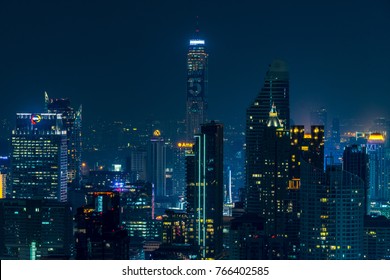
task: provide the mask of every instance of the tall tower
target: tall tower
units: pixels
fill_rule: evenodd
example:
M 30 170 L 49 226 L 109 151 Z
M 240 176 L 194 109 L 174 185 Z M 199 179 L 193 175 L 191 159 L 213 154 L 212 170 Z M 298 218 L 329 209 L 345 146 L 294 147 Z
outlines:
M 12 131 L 12 161 L 11 165 L 12 181 L 12 198 L 42 198 L 50 200 L 55 200 L 63 202 L 67 201 L 67 133 L 62 124 L 62 118 L 61 114 L 44 113 L 40 114 L 22 113 L 18 113 L 16 121 L 16 129 Z
M 159 200 L 167 195 L 165 170 L 166 172 L 166 146 L 164 138 L 161 136 L 161 132 L 158 130 L 153 131 L 153 136 L 150 140 L 148 155 L 147 170 L 147 180 L 153 184 L 156 191 L 155 195 L 158 201 Z
M 223 244 L 223 237 L 222 233 L 223 227 L 223 192 L 224 188 L 223 183 L 223 125 L 213 122 L 201 125 L 201 133 L 195 136 L 196 140 L 193 154 L 188 154 L 186 159 L 187 167 L 187 210 L 189 221 L 189 241 L 197 251 L 199 259 L 215 259 L 219 257 L 222 252 Z
M 200 125 L 204 123 L 206 119 L 206 114 L 207 104 L 206 100 L 207 94 L 207 86 L 208 82 L 207 77 L 208 59 L 208 55 L 205 48 L 205 40 L 199 38 L 199 30 L 197 27 L 196 31 L 195 38 L 190 40 L 187 56 L 187 90 L 186 113 L 186 132 L 187 140 L 193 140 L 194 135 L 200 132 Z
M 286 63 L 281 60 L 275 60 L 269 67 L 265 78 L 264 85 L 260 92 L 252 104 L 247 110 L 246 127 L 246 196 L 247 194 L 246 207 L 248 212 L 259 213 L 260 202 L 259 200 L 262 187 L 261 182 L 262 175 L 265 171 L 264 168 L 266 164 L 265 159 L 265 152 L 264 145 L 266 144 L 265 131 L 270 115 L 270 111 L 274 104 L 277 109 L 278 120 L 285 130 L 289 131 L 290 123 L 289 94 L 289 76 Z
M 52 113 L 61 114 L 64 128 L 67 132 L 68 164 L 68 172 L 67 176 L 68 184 L 75 186 L 77 186 L 80 180 L 82 140 L 81 139 L 82 117 L 82 106 L 80 106 L 78 110 L 74 110 L 70 105 L 70 100 L 67 98 L 49 98 L 47 92 L 45 92 L 45 104 L 44 108 L 46 113 Z

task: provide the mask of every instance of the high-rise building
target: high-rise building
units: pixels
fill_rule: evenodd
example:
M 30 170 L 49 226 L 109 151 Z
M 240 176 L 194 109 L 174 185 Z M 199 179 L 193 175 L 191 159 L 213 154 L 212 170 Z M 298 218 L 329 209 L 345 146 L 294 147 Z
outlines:
M 288 237 L 287 254 L 288 259 L 300 259 L 299 253 L 300 241 L 299 243 L 301 207 L 300 203 L 301 171 L 301 162 L 303 161 L 310 162 L 317 170 L 324 170 L 324 125 L 312 125 L 310 133 L 305 133 L 304 126 L 300 125 L 291 126 L 290 133 L 291 146 L 290 163 L 290 176 L 287 191 L 287 200 L 285 203 L 286 207 L 285 228 L 286 226 L 285 233 Z
M 11 165 L 12 189 L 11 198 L 41 198 L 60 201 L 63 202 L 67 201 L 67 133 L 62 123 L 62 115 L 53 113 L 31 114 L 33 113 L 18 113 L 16 121 L 16 129 L 12 131 L 12 148 Z
M 375 206 L 370 204 L 379 204 L 386 203 L 389 199 L 388 179 L 385 149 L 385 138 L 382 134 L 378 133 L 372 133 L 369 137 L 367 145 L 367 151 L 369 158 L 369 203 L 371 206 Z
M 161 132 L 159 130 L 155 130 L 149 144 L 147 168 L 147 181 L 151 182 L 154 186 L 156 200 L 160 200 L 167 195 L 166 184 L 166 146 L 164 138 L 161 136 Z
M 186 168 L 185 161 L 186 153 L 191 152 L 194 145 L 194 143 L 189 141 L 187 142 L 180 141 L 182 142 L 178 142 L 174 148 L 174 166 L 173 171 L 174 169 L 173 178 L 173 192 L 179 199 L 184 198 L 186 190 Z
M 198 253 L 198 259 L 215 259 L 221 257 L 223 245 L 223 146 L 223 124 L 212 122 L 201 125 L 201 133 L 195 136 L 196 142 L 193 150 L 193 154 L 187 154 L 186 162 L 187 164 L 187 210 L 189 222 L 188 235 L 189 242 Z
M 364 193 L 364 183 L 362 179 L 352 173 L 342 170 L 340 166 L 331 165 L 327 167 L 326 172 L 302 160 L 301 165 L 301 175 L 300 202 L 301 211 L 300 220 L 300 259 L 363 259 L 363 241 Z
M 310 125 L 321 125 L 325 127 L 325 130 L 328 130 L 327 123 L 327 118 L 328 120 L 327 114 L 327 110 L 324 108 L 319 108 L 321 109 L 311 111 L 310 114 Z
M 264 85 L 260 92 L 252 104 L 247 110 L 246 125 L 246 192 L 247 196 L 246 207 L 248 210 L 253 207 L 259 207 L 259 202 L 258 200 L 262 186 L 260 184 L 260 177 L 263 172 L 263 168 L 265 164 L 264 159 L 264 155 L 265 151 L 264 147 L 265 141 L 264 133 L 269 117 L 269 112 L 274 104 L 278 111 L 279 120 L 285 129 L 288 130 L 290 125 L 289 92 L 289 77 L 286 63 L 281 60 L 275 60 L 269 67 L 265 78 Z
M 195 38 L 190 40 L 187 56 L 187 90 L 186 113 L 186 122 L 187 140 L 192 141 L 195 134 L 200 133 L 200 125 L 205 122 L 206 118 L 207 100 L 206 102 L 208 80 L 207 76 L 208 66 L 208 54 L 205 47 L 205 40 L 199 38 L 199 29 L 196 29 L 196 33 Z
M 363 180 L 365 188 L 364 189 L 364 211 L 367 216 L 369 210 L 367 202 L 368 201 L 369 185 L 369 161 L 367 153 L 365 146 L 355 144 L 350 146 L 345 147 L 343 154 L 343 170 L 354 174 Z
M 47 113 L 52 113 L 61 114 L 63 122 L 63 127 L 67 132 L 67 139 L 68 171 L 67 176 L 68 184 L 74 186 L 78 186 L 80 179 L 81 162 L 82 146 L 81 133 L 82 123 L 82 106 L 80 106 L 78 110 L 74 110 L 70 105 L 70 100 L 67 98 L 49 98 L 48 94 L 45 91 L 45 109 Z
M 256 179 L 257 191 L 248 193 L 247 204 L 247 212 L 251 213 L 255 213 L 265 218 L 265 231 L 267 235 L 283 236 L 285 223 L 284 219 L 286 194 L 289 178 L 290 137 L 290 132 L 284 128 L 278 117 L 276 106 L 272 105 L 266 126 L 263 130 L 263 139 L 259 140 L 264 144 L 261 147 L 262 151 L 259 156 L 258 173 L 251 175 Z
M 130 156 L 126 158 L 126 172 L 129 173 L 132 180 L 130 181 L 133 182 L 140 180 L 145 181 L 146 179 L 147 165 L 147 151 L 142 148 L 133 148 L 130 152 Z

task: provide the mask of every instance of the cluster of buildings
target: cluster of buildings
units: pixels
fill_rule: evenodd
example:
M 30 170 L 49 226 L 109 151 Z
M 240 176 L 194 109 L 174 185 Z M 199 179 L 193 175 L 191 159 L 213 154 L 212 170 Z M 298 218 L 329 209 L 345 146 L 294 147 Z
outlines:
M 227 259 L 240 260 L 259 259 L 390 259 L 390 151 L 387 122 L 379 122 L 376 131 L 341 135 L 339 119 L 333 119 L 332 130 L 328 128 L 325 108 L 311 112 L 312 125 L 309 129 L 292 123 L 290 116 L 289 73 L 285 62 L 277 59 L 271 63 L 265 76 L 263 86 L 247 110 L 245 132 L 230 127 L 224 132 L 224 124 L 207 119 L 207 54 L 204 40 L 200 39 L 197 30 L 196 39 L 190 40 L 187 58 L 187 92 L 185 121 L 173 124 L 172 131 L 160 128 L 158 122 L 142 128 L 121 123 L 99 124 L 110 138 L 101 137 L 94 126 L 82 135 L 82 108 L 72 109 L 69 99 L 51 98 L 45 93 L 44 111 L 40 113 L 18 113 L 10 138 L 12 149 L 10 155 L 0 158 L 0 259 Z

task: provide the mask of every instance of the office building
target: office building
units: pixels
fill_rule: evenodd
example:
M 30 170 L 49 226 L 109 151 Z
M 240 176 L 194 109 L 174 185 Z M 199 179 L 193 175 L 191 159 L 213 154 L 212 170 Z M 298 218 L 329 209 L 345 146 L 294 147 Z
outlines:
M 149 144 L 148 152 L 147 171 L 147 180 L 154 185 L 155 195 L 157 201 L 163 200 L 163 198 L 167 195 L 166 182 L 166 146 L 164 138 L 161 136 L 161 132 L 159 130 L 155 130 Z
M 364 210 L 366 216 L 369 210 L 368 200 L 369 188 L 369 160 L 366 149 L 366 146 L 358 145 L 355 144 L 345 147 L 343 154 L 343 170 L 351 173 L 357 176 L 363 180 L 364 184 Z
M 48 94 L 45 91 L 45 112 L 52 113 L 61 114 L 62 119 L 63 123 L 63 127 L 67 132 L 67 153 L 68 157 L 67 162 L 68 167 L 67 176 L 68 184 L 74 187 L 78 186 L 80 179 L 81 162 L 82 150 L 82 137 L 81 133 L 82 125 L 82 106 L 80 106 L 78 110 L 73 109 L 70 105 L 70 100 L 67 98 L 49 98 Z
M 10 196 L 13 198 L 41 198 L 63 202 L 67 201 L 67 132 L 63 126 L 61 114 L 47 113 L 38 114 L 26 113 L 17 113 L 16 128 L 12 132 L 12 154 L 11 159 L 12 191 Z
M 198 253 L 198 259 L 216 259 L 221 256 L 223 244 L 223 236 L 222 232 L 223 228 L 223 128 L 222 124 L 211 122 L 201 126 L 201 133 L 195 136 L 196 141 L 194 147 L 193 154 L 188 154 L 186 158 L 187 170 L 187 190 L 186 194 L 187 204 L 187 210 L 189 223 L 188 228 L 188 238 L 189 242 Z
M 256 212 L 260 214 L 258 210 L 249 210 L 254 207 L 258 207 L 258 200 L 262 186 L 260 186 L 260 176 L 263 172 L 264 163 L 264 131 L 267 126 L 267 122 L 269 118 L 269 113 L 273 105 L 277 108 L 278 116 L 280 122 L 284 129 L 288 130 L 290 125 L 289 92 L 289 77 L 286 63 L 281 60 L 275 60 L 269 67 L 264 81 L 264 85 L 252 104 L 247 110 L 246 117 L 246 195 L 247 197 L 246 204 L 247 211 Z

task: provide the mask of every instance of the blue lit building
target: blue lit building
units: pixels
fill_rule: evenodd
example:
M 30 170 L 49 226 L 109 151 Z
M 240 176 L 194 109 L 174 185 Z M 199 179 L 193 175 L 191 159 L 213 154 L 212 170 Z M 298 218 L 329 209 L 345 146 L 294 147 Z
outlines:
M 205 40 L 198 38 L 199 29 L 196 29 L 196 39 L 190 39 L 187 57 L 187 90 L 186 113 L 186 122 L 187 140 L 193 141 L 193 136 L 200 132 L 200 125 L 204 123 L 206 119 L 207 101 L 206 102 L 208 80 L 207 76 L 208 66 L 208 54 L 205 47 Z
M 12 148 L 11 165 L 12 187 L 11 198 L 41 198 L 63 202 L 67 201 L 67 133 L 63 125 L 61 114 L 49 113 L 36 114 L 28 113 L 18 113 L 16 120 L 16 128 L 12 132 Z

